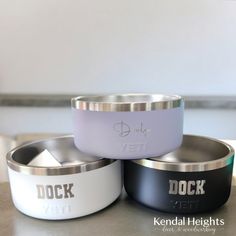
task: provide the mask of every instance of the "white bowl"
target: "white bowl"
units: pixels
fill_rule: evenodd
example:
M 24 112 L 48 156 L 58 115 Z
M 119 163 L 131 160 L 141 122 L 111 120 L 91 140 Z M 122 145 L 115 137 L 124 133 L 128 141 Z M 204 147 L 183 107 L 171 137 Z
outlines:
M 122 187 L 121 164 L 120 160 L 110 160 L 86 155 L 75 148 L 72 136 L 62 137 L 36 142 L 20 146 L 8 153 L 7 158 L 9 175 L 12 197 L 15 207 L 20 211 L 27 215 L 38 218 L 52 220 L 68 219 L 87 215 L 99 211 L 107 206 L 117 199 L 121 192 Z M 56 167 L 39 167 L 27 165 L 31 160 L 45 149 L 49 151 L 61 163 L 66 163 L 66 166 Z

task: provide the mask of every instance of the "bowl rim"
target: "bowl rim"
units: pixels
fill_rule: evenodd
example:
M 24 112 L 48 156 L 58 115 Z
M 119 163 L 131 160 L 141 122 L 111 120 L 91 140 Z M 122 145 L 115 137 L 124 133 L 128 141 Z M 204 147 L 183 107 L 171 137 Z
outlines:
M 146 111 L 150 111 L 168 109 L 177 108 L 183 106 L 184 100 L 180 95 L 169 95 L 149 93 L 125 93 L 123 94 L 109 94 L 103 95 L 105 94 L 99 95 L 100 94 L 78 96 L 71 99 L 71 107 L 80 110 L 94 111 L 111 112 L 125 112 Z
M 55 141 L 59 139 L 74 139 L 74 135 L 62 135 L 64 136 L 59 136 L 51 138 L 43 139 L 31 142 L 28 142 L 16 147 L 7 153 L 6 157 L 8 168 L 17 172 L 26 174 L 31 175 L 50 176 L 59 175 L 68 175 L 72 174 L 83 173 L 101 168 L 113 163 L 114 162 L 118 160 L 112 159 L 108 159 L 97 157 L 98 159 L 94 161 L 92 161 L 85 163 L 77 164 L 66 166 L 51 167 L 33 166 L 28 166 L 24 164 L 18 162 L 13 159 L 13 156 L 15 152 L 23 148 L 27 148 L 29 146 L 35 145 L 39 143 L 55 140 Z

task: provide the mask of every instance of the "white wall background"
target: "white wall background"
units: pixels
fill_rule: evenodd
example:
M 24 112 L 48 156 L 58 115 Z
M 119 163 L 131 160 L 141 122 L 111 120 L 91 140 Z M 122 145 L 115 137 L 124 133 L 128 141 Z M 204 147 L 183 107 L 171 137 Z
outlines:
M 81 93 L 142 91 L 170 93 L 218 95 L 235 94 L 236 80 L 236 1 L 230 0 L 98 0 L 0 0 L 0 92 L 9 93 Z
M 236 83 L 236 0 L 98 0 L 0 0 L 0 93 L 67 93 L 136 92 L 147 92 L 176 93 L 186 95 L 235 95 Z M 68 133 L 72 132 L 72 126 L 70 109 L 60 108 L 26 108 L 0 107 L 0 133 L 4 133 L 14 135 L 18 133 L 35 132 L 59 132 Z M 235 123 L 236 111 L 208 110 L 186 110 L 185 115 L 185 132 L 201 134 L 215 137 L 236 139 L 236 128 Z

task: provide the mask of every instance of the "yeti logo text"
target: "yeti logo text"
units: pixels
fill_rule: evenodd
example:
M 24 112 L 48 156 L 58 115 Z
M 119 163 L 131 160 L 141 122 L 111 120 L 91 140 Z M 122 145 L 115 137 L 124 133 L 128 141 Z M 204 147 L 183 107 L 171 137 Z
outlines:
M 74 193 L 73 195 L 72 190 L 73 185 L 71 182 L 70 184 L 56 185 L 36 185 L 37 191 L 37 197 L 40 199 L 57 199 L 72 198 L 74 197 Z
M 201 195 L 205 194 L 205 190 L 203 189 L 204 185 L 206 182 L 206 180 L 187 181 L 181 180 L 180 181 L 174 180 L 169 180 L 169 194 L 178 195 L 176 194 L 183 195 Z

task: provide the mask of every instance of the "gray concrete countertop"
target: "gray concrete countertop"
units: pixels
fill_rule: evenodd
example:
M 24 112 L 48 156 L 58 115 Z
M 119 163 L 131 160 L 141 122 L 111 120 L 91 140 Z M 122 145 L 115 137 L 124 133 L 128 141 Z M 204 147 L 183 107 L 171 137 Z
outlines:
M 61 236 L 74 235 L 89 236 L 93 235 L 104 236 L 137 236 L 156 235 L 163 236 L 174 235 L 172 236 L 209 235 L 230 236 L 235 235 L 236 227 L 236 186 L 233 186 L 230 198 L 224 206 L 215 211 L 204 214 L 198 214 L 193 216 L 187 215 L 186 217 L 202 219 L 209 219 L 209 217 L 223 219 L 225 224 L 222 226 L 211 226 L 204 230 L 204 227 L 200 226 L 196 227 L 197 228 L 187 226 L 173 227 L 174 228 L 168 227 L 164 229 L 163 226 L 154 225 L 154 217 L 166 219 L 171 219 L 176 217 L 175 215 L 159 212 L 145 207 L 133 201 L 123 192 L 120 198 L 114 203 L 107 208 L 97 213 L 84 217 L 76 219 L 63 221 L 48 221 L 35 219 L 22 214 L 13 206 L 10 194 L 9 183 L 2 183 L 0 186 L 0 235 L 13 236 Z M 182 215 L 177 216 L 181 218 L 185 216 Z

